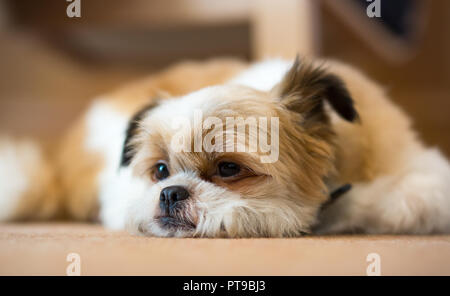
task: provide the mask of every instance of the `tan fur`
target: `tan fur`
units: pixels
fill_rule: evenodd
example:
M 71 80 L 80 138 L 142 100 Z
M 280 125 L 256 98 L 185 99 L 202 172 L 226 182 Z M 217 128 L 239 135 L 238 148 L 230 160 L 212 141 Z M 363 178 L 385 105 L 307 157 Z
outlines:
M 83 118 L 71 129 L 63 141 L 56 159 L 56 172 L 59 177 L 58 182 L 61 189 L 62 207 L 61 209 L 65 215 L 73 219 L 82 220 L 96 220 L 99 206 L 97 196 L 97 177 L 103 165 L 102 155 L 87 152 L 84 147 L 85 137 L 85 120 Z
M 338 171 L 338 181 L 342 183 L 348 182 L 352 183 L 360 181 L 370 181 L 379 176 L 395 173 L 397 168 L 400 168 L 405 156 L 405 151 L 413 151 L 422 147 L 411 127 L 410 119 L 392 101 L 388 100 L 382 88 L 361 74 L 350 67 L 336 62 L 328 62 L 328 69 L 343 79 L 352 95 L 357 110 L 362 120 L 360 124 L 351 124 L 337 117 L 333 117 L 334 129 L 338 136 L 336 164 Z

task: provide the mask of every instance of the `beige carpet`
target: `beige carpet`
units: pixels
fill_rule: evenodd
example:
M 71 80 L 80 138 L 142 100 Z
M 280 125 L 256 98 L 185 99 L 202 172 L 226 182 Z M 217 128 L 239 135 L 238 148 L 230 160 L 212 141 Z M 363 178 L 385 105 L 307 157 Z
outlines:
M 69 253 L 77 253 L 80 257 L 82 275 L 366 275 L 367 266 L 371 263 L 366 261 L 368 254 L 373 253 L 380 254 L 381 275 L 450 275 L 450 236 L 360 236 L 308 237 L 292 239 L 183 239 L 134 237 L 122 232 L 110 232 L 97 225 L 73 224 L 2 224 L 0 228 L 0 275 L 66 275 L 66 270 L 70 263 L 66 260 Z

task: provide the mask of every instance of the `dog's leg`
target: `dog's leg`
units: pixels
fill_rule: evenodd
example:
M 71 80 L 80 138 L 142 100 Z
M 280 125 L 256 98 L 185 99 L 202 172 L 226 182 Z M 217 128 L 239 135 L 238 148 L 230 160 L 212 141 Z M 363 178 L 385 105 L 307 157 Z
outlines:
M 353 189 L 325 209 L 319 216 L 319 223 L 316 230 L 317 234 L 345 233 L 358 232 L 379 234 L 384 233 L 426 234 L 431 233 L 450 233 L 450 166 L 446 159 L 436 150 L 429 149 L 413 156 L 403 169 L 394 175 L 381 177 L 368 184 L 354 184 Z
M 0 221 L 22 220 L 35 219 L 46 219 L 54 217 L 60 209 L 60 202 L 56 186 L 53 169 L 49 162 L 45 158 L 38 144 L 31 141 L 17 141 L 4 137 L 0 139 Z

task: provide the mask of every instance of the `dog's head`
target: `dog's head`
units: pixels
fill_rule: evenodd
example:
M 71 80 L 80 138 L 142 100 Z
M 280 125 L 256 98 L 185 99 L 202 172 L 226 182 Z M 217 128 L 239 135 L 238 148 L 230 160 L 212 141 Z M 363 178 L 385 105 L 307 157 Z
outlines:
M 159 236 L 236 237 L 268 237 L 297 236 L 308 232 L 316 217 L 319 207 L 327 200 L 328 191 L 324 181 L 334 168 L 333 133 L 327 113 L 328 105 L 345 120 L 354 121 L 358 117 L 348 92 L 338 77 L 310 64 L 302 64 L 297 59 L 292 67 L 272 90 L 265 92 L 238 85 L 225 85 L 209 87 L 179 98 L 166 100 L 154 107 L 142 110 L 130 122 L 125 143 L 122 164 L 131 168 L 135 176 L 144 179 L 148 185 L 145 193 L 133 200 L 128 215 L 128 228 L 133 232 Z

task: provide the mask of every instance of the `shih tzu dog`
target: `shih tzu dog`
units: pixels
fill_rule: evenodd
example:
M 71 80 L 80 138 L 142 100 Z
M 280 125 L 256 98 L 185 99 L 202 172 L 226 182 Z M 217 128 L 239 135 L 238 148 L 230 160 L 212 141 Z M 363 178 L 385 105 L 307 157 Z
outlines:
M 335 62 L 296 61 L 270 60 L 250 65 L 230 60 L 216 60 L 200 63 L 183 63 L 143 80 L 96 99 L 85 114 L 62 139 L 60 147 L 45 153 L 33 142 L 4 139 L 0 140 L 0 219 L 4 221 L 66 218 L 92 221 L 99 220 L 109 228 L 126 229 L 133 233 L 154 236 L 199 237 L 291 237 L 306 234 L 355 233 L 400 233 L 421 234 L 450 232 L 450 165 L 437 149 L 427 149 L 417 138 L 406 115 L 388 99 L 380 87 L 351 67 Z

